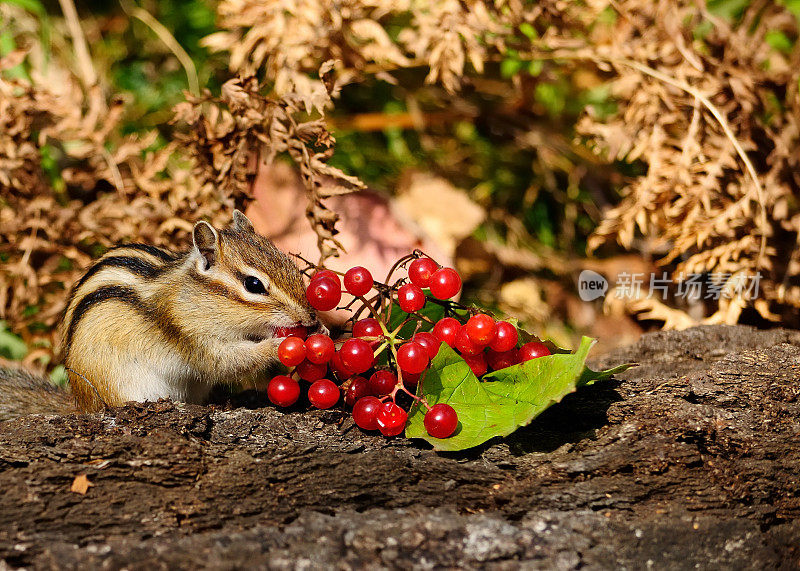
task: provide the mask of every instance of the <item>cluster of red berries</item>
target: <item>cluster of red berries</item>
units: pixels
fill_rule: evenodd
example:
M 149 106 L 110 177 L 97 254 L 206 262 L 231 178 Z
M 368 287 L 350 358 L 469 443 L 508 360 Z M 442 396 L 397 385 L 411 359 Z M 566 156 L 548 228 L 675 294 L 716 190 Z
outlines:
M 454 318 L 445 317 L 434 325 L 433 334 L 438 340 L 457 350 L 476 376 L 480 377 L 490 370 L 500 370 L 531 359 L 551 354 L 547 346 L 541 342 L 533 341 L 517 347 L 519 339 L 516 327 L 507 321 L 495 321 L 491 316 L 484 314 L 472 315 L 464 325 Z
M 412 260 L 408 268 L 408 282 L 401 280 L 392 287 L 375 282 L 370 272 L 362 267 L 351 268 L 342 277 L 330 270 L 317 271 L 312 277 L 306 291 L 309 303 L 317 310 L 326 311 L 338 307 L 342 297 L 342 281 L 345 290 L 362 303 L 373 316 L 353 322 L 352 337 L 335 341 L 325 334 L 307 336 L 302 328 L 277 332 L 288 336 L 279 345 L 278 356 L 283 364 L 292 369 L 291 375 L 278 375 L 268 384 L 268 398 L 278 406 L 290 406 L 297 401 L 301 392 L 298 379 L 309 381 L 308 398 L 313 406 L 324 410 L 333 406 L 340 400 L 343 390 L 345 403 L 351 407 L 354 422 L 364 430 L 379 430 L 386 436 L 399 435 L 405 428 L 408 416 L 396 399 L 398 392 L 403 392 L 429 409 L 424 418 L 425 429 L 432 437 L 447 438 L 457 430 L 458 415 L 450 405 L 442 403 L 430 407 L 412 391 L 443 342 L 457 350 L 477 376 L 485 374 L 490 367 L 495 370 L 550 353 L 542 343 L 527 343 L 518 349 L 518 333 L 515 326 L 505 321 L 496 322 L 490 315 L 475 314 L 463 324 L 454 317 L 444 317 L 435 323 L 419 313 L 430 299 L 449 307 L 458 305 L 448 301 L 461 290 L 461 278 L 454 269 L 440 266 L 429 257 L 412 255 L 397 262 Z M 409 316 L 391 332 L 387 326 L 391 313 L 391 301 Z M 398 332 L 410 321 L 417 322 L 418 328 L 426 323 L 433 326 L 430 331 L 417 331 L 408 339 L 401 339 Z M 379 293 L 372 301 L 365 298 L 374 288 Z M 339 379 L 341 387 L 334 382 L 330 378 Z

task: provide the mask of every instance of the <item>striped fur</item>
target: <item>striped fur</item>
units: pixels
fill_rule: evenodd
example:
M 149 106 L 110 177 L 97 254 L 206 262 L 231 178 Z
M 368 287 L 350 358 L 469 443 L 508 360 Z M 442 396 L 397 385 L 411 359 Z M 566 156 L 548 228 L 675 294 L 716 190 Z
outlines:
M 293 262 L 265 238 L 255 233 L 246 217 L 237 211 L 232 226 L 219 232 L 204 223 L 198 223 L 194 231 L 195 245 L 189 252 L 177 253 L 147 245 L 135 244 L 114 248 L 97 261 L 74 286 L 63 320 L 63 353 L 73 392 L 81 409 L 93 410 L 131 400 L 153 400 L 164 397 L 191 402 L 203 402 L 214 383 L 239 381 L 275 362 L 278 342 L 274 337 L 274 329 L 301 323 L 312 328 L 322 327 L 305 299 L 303 279 Z M 267 295 L 249 293 L 242 284 L 245 276 L 257 276 L 267 288 Z

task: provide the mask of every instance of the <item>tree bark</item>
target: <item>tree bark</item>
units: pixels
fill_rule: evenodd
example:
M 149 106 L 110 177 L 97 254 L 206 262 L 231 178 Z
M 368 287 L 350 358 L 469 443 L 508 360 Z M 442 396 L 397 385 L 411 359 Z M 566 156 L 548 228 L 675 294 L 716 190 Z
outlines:
M 436 454 L 422 442 L 362 433 L 344 411 L 277 410 L 264 404 L 263 395 L 246 394 L 225 405 L 202 407 L 162 402 L 130 405 L 100 414 L 24 418 L 0 424 L 0 558 L 10 567 L 230 568 L 248 566 L 278 568 L 449 567 L 573 569 L 581 567 L 733 568 L 798 567 L 800 558 L 800 332 L 716 326 L 645 335 L 638 344 L 603 357 L 594 368 L 634 361 L 642 364 L 611 381 L 581 389 L 508 438 L 460 454 Z M 83 473 L 93 485 L 83 494 L 69 491 L 74 480 Z

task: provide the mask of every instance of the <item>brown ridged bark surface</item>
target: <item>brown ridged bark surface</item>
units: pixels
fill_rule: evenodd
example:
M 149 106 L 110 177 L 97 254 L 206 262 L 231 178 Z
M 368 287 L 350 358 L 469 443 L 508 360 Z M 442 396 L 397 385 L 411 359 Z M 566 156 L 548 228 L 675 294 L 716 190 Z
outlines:
M 612 381 L 580 390 L 509 438 L 466 453 L 441 455 L 425 449 L 425 444 L 362 434 L 342 411 L 279 411 L 270 407 L 249 409 L 245 394 L 235 408 L 182 406 L 166 402 L 128 406 L 102 414 L 23 418 L 0 425 L 0 556 L 9 566 L 171 568 L 266 566 L 278 568 L 451 567 L 572 569 L 581 567 L 676 568 L 797 568 L 800 554 L 800 332 L 758 331 L 743 327 L 705 327 L 682 332 L 656 333 L 593 364 L 609 366 L 632 360 L 642 364 Z M 77 475 L 86 473 L 93 486 L 83 495 L 69 491 Z

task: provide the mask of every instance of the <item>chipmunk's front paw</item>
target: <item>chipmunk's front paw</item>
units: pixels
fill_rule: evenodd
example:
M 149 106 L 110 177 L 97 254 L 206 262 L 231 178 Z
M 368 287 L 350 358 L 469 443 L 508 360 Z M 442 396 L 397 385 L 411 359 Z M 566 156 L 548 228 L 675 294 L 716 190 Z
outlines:
M 256 343 L 256 345 L 259 349 L 272 348 L 277 352 L 277 349 L 284 338 L 265 338 Z

